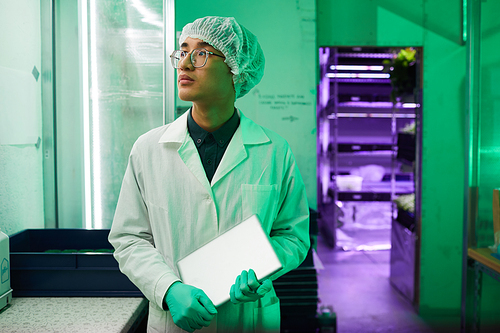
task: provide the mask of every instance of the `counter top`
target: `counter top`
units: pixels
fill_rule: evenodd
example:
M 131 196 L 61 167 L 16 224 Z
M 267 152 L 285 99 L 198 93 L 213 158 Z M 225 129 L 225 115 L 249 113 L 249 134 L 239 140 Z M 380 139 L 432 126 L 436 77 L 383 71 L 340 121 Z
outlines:
M 143 297 L 18 297 L 13 299 L 11 304 L 0 313 L 0 333 L 8 333 L 20 332 L 24 333 L 67 332 L 77 333 L 82 332 L 104 332 L 108 333 L 117 332 L 128 332 L 145 315 L 149 302 Z

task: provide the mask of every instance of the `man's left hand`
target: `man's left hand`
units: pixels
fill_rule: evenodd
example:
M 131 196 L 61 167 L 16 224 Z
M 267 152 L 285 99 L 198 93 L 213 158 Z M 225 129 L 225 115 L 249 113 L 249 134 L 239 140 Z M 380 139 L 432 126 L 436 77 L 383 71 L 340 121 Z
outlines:
M 268 278 L 261 283 L 260 284 L 254 272 L 251 268 L 249 271 L 243 271 L 236 279 L 235 284 L 232 285 L 230 291 L 230 298 L 232 303 L 236 304 L 246 302 L 252 302 L 257 300 L 261 298 L 266 294 L 272 289 L 272 283 Z

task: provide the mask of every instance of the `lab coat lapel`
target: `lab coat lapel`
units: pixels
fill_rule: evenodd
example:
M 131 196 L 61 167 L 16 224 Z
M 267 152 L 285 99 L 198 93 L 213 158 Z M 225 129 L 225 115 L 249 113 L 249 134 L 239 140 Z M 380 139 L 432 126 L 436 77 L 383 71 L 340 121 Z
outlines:
M 180 144 L 178 151 L 180 157 L 184 163 L 210 195 L 213 199 L 213 194 L 196 147 L 187 130 L 187 112 L 171 123 L 160 139 L 158 143 L 176 143 Z M 171 175 L 177 177 L 180 175 Z
M 222 178 L 239 164 L 243 162 L 247 157 L 247 152 L 242 140 L 242 136 L 241 125 L 240 125 L 233 136 L 230 142 L 216 171 L 212 180 L 212 187 Z
M 247 159 L 248 155 L 246 145 L 262 144 L 271 141 L 264 132 L 262 128 L 246 117 L 238 110 L 240 118 L 240 125 L 234 134 L 228 146 L 212 180 L 212 186 L 213 186 L 228 173 L 241 163 Z
M 185 141 L 181 146 L 178 151 L 181 158 L 189 169 L 203 186 L 213 199 L 212 187 L 211 187 L 200 159 L 200 157 L 195 145 L 190 136 L 188 135 Z

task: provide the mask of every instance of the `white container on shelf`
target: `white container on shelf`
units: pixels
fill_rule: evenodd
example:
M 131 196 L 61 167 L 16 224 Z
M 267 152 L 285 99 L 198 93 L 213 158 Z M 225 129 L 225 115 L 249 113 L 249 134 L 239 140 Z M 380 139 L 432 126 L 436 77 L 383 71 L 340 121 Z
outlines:
M 359 176 L 353 175 L 337 175 L 336 178 L 336 183 L 338 190 L 343 191 L 361 191 L 363 178 Z
M 12 291 L 10 283 L 10 265 L 9 242 L 9 238 L 7 235 L 0 231 L 0 294 L 0 310 L 6 306 L 11 303 L 12 297 Z

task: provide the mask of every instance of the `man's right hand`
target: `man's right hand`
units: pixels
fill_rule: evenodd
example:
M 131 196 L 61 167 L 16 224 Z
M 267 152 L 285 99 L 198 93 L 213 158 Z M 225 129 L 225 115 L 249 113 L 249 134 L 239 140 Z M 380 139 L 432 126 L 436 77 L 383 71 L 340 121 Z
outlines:
M 171 313 L 174 323 L 179 327 L 188 332 L 193 332 L 194 330 L 209 326 L 211 321 L 218 312 L 212 302 L 209 298 L 202 290 L 189 285 L 186 285 L 180 282 L 176 282 L 170 286 L 165 297 L 165 301 Z

